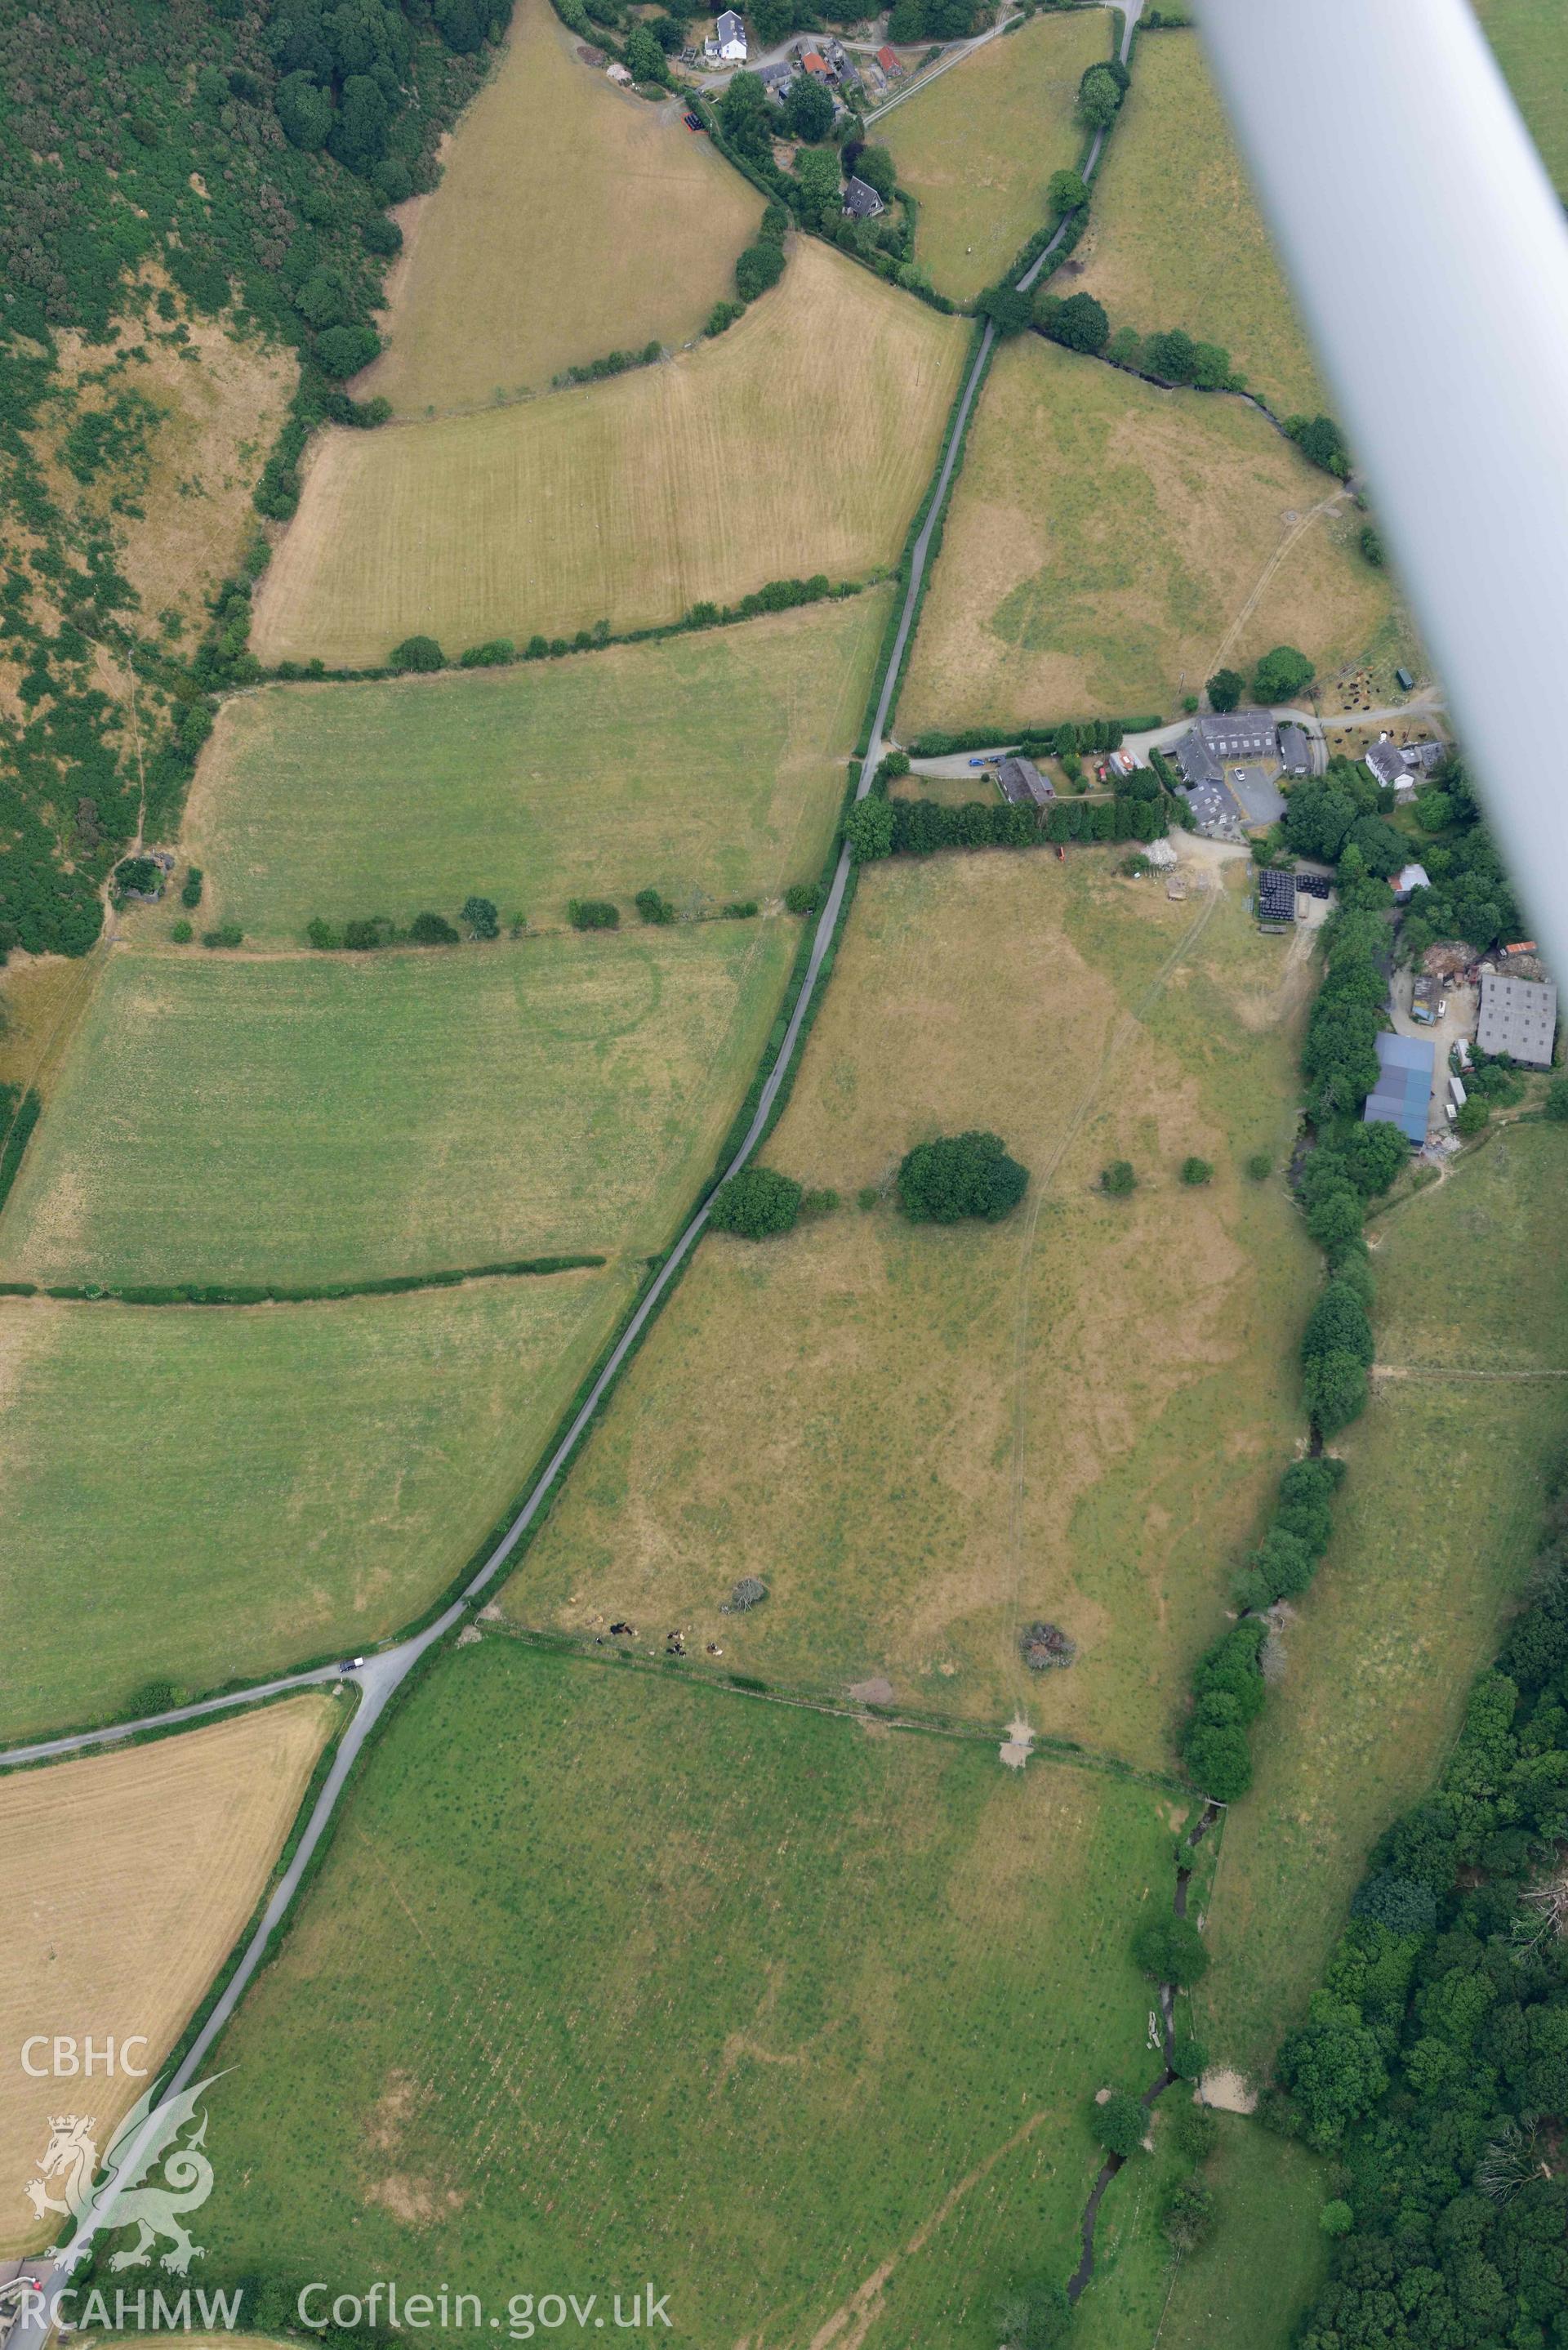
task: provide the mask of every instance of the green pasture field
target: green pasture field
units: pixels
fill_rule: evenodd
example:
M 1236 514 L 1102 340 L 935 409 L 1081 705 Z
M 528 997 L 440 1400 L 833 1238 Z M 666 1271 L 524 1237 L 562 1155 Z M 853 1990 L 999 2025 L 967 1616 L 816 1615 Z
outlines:
M 1356 546 L 1361 519 L 1345 493 L 1303 461 L 1253 407 L 1221 395 L 1168 391 L 1034 338 L 1022 338 L 1000 350 L 979 404 L 898 712 L 901 733 L 993 721 L 1048 723 L 1072 713 L 1170 712 L 1220 665 L 1247 666 L 1280 641 L 1300 646 L 1324 677 L 1400 633 L 1389 575 L 1366 565 Z
M 888 146 L 900 180 L 919 203 L 915 257 L 940 291 L 963 303 L 1000 278 L 1013 257 L 1048 218 L 1045 188 L 1054 170 L 1077 167 L 1087 135 L 1076 119 L 1077 85 L 1087 67 L 1104 61 L 1113 47 L 1110 11 L 1089 7 L 1038 19 L 1018 33 L 979 48 L 870 128 L 869 137 Z
M 1559 192 L 1568 189 L 1568 18 L 1556 0 L 1476 0 L 1477 13 Z
M 511 408 L 365 432 L 330 429 L 318 438 L 300 506 L 257 591 L 252 648 L 265 662 L 320 657 L 330 665 L 377 666 L 410 633 L 432 633 L 451 655 L 494 637 L 569 639 L 606 619 L 616 630 L 675 621 L 700 600 L 731 603 L 777 577 L 859 578 L 895 561 L 928 484 L 971 335 L 968 320 L 942 316 L 814 239 L 796 238 L 783 281 L 723 335 L 665 363 Z
M 1168 2137 L 1177 2101 L 1191 2093 L 1174 2084 L 1157 2106 L 1156 2160 L 1138 2163 L 1136 2193 L 1120 2192 L 1096 2230 L 1096 2275 L 1080 2302 L 1073 2336 L 1074 2350 L 1289 2350 L 1297 2323 L 1324 2277 L 1327 2250 L 1318 2216 L 1329 2194 L 1325 2167 L 1304 2148 L 1237 2116 L 1219 2115 L 1219 2144 L 1200 2173 L 1216 2198 L 1216 2232 L 1199 2251 L 1178 2261 L 1162 2233 L 1162 2206 L 1173 2168 Z
M 1330 405 L 1195 31 L 1157 31 L 1137 41 L 1133 80 L 1096 180 L 1088 231 L 1051 286 L 1055 293 L 1090 292 L 1105 305 L 1115 330 L 1128 327 L 1141 335 L 1177 328 L 1225 347 L 1252 389 L 1282 417 Z
M 46 1107 L 0 1228 L 0 1275 L 47 1283 L 273 1282 L 293 1285 L 497 1263 L 547 1254 L 645 1253 L 668 1243 L 674 1219 L 711 1167 L 774 1020 L 797 939 L 796 924 L 784 918 L 577 934 L 454 948 L 251 959 L 172 951 L 112 956 Z
M 405 1625 L 456 1575 L 515 1492 L 631 1293 L 627 1274 L 611 1271 L 480 1284 L 406 1296 L 252 1309 L 130 1307 L 0 1299 L 0 1639 L 7 1660 L 0 1707 L 4 1738 L 121 1713 L 152 1679 L 197 1691 L 370 1642 Z
M 839 806 L 890 603 L 885 589 L 720 629 L 520 667 L 381 683 L 281 686 L 229 701 L 202 761 L 186 817 L 184 847 L 207 877 L 202 919 L 231 918 L 253 939 L 286 936 L 298 943 L 311 917 L 388 915 L 403 925 L 426 906 L 455 913 L 472 890 L 542 926 L 561 925 L 570 896 L 618 899 L 628 921 L 636 891 L 652 885 L 684 910 L 775 894 L 818 871 Z
M 1472 1676 L 1492 1657 L 1502 1621 L 1522 1590 L 1540 1539 L 1547 1468 L 1563 1455 L 1568 1379 L 1515 1375 L 1567 1370 L 1568 1266 L 1555 1214 L 1566 1146 L 1557 1129 L 1520 1128 L 1464 1161 L 1446 1181 L 1377 1224 L 1377 1357 L 1404 1374 L 1378 1378 L 1368 1414 L 1339 1440 L 1349 1471 L 1337 1503 L 1334 1544 L 1284 1638 L 1286 1671 L 1254 1736 L 1258 1782 L 1229 1820 L 1211 1904 L 1210 1939 L 1217 1962 L 1197 1994 L 1203 2036 L 1218 2059 L 1261 2074 L 1279 2038 L 1294 2024 L 1320 1975 L 1372 1844 L 1387 1822 L 1430 1786 L 1459 1721 Z
M 1168 1767 L 1192 1655 L 1217 1629 L 1228 1584 L 1302 1430 L 1291 1341 L 1310 1297 L 1311 1258 L 1282 1185 L 1248 1183 L 1240 1168 L 1263 1146 L 1282 1160 L 1296 1121 L 1293 1035 L 1311 966 L 1285 942 L 1260 938 L 1233 890 L 1172 904 L 1156 885 L 1114 879 L 1107 856 L 1075 852 L 1070 860 L 988 853 L 867 868 L 787 1110 L 763 1158 L 844 1203 L 769 1243 L 706 1238 L 502 1602 L 516 1621 L 592 1637 L 626 1619 L 653 1652 L 680 1626 L 695 1658 L 712 1641 L 732 1669 L 829 1693 L 885 1676 L 898 1705 L 1000 1722 L 1021 1708 L 1037 1731 Z M 942 1229 L 905 1223 L 887 1196 L 900 1156 L 919 1139 L 974 1126 L 995 1129 L 1033 1172 L 1030 1197 L 1002 1225 Z M 1060 1622 L 1080 1647 L 1072 1670 L 1035 1677 L 1022 1665 L 1018 1636 L 1035 1618 Z M 1100 1195 L 1098 1170 L 1125 1155 L 1143 1180 L 1129 1201 Z M 742 1617 L 719 1612 L 744 1574 L 768 1584 L 767 1602 Z M 1214 1162 L 1214 1183 L 1196 1191 L 1178 1180 L 1189 1153 Z
M 1147 1991 L 1126 1953 L 1140 1901 L 1169 1897 L 1168 1804 L 1156 1792 L 1092 1770 L 1031 1764 L 1016 1778 L 990 1746 L 865 1727 L 613 1665 L 547 1657 L 494 1635 L 441 1660 L 398 1714 L 349 1796 L 318 1879 L 222 2045 L 208 2139 L 218 2182 L 202 2220 L 209 2277 L 264 2273 L 280 2293 L 313 2278 L 450 2282 L 503 2309 L 510 2293 L 668 2292 L 672 2340 L 727 2350 L 737 2341 L 919 2340 L 994 2350 L 993 2302 L 1017 2267 L 1065 2275 L 1097 2158 L 1085 2120 L 1093 2090 L 1111 2077 L 1146 2084 Z
M 453 134 L 437 189 L 408 207 L 405 254 L 392 275 L 384 352 L 354 387 L 360 397 L 386 396 L 400 413 L 483 406 L 497 397 L 545 389 L 555 372 L 659 338 L 672 346 L 699 332 L 713 303 L 733 294 L 732 263 L 761 219 L 763 198 L 702 140 L 683 129 L 677 98 L 653 107 L 583 65 L 576 40 L 545 0 L 518 0 L 505 47 L 493 75 Z

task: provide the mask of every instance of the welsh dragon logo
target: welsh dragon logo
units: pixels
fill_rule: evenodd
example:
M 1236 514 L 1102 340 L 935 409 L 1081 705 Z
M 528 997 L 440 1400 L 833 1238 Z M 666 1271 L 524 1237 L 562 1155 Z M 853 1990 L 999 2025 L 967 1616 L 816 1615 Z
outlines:
M 37 2218 L 57 2213 L 67 2223 L 49 2259 L 68 2270 L 85 2255 L 90 2238 L 101 2229 L 137 2228 L 137 2241 L 112 2255 L 109 2265 L 114 2271 L 150 2266 L 154 2244 L 166 2238 L 171 2245 L 160 2262 L 164 2271 L 183 2276 L 192 2260 L 204 2257 L 204 2248 L 193 2242 L 184 2220 L 206 2201 L 213 2183 L 213 2170 L 204 2149 L 206 2115 L 198 2111 L 204 2092 L 219 2075 L 213 2075 L 156 2105 L 157 2086 L 148 2090 L 116 2130 L 100 2165 L 90 2116 L 69 2115 L 50 2118 L 50 2133 L 37 2175 L 25 2190 Z M 147 2184 L 161 2162 L 162 2178 Z M 51 2183 L 58 2181 L 61 2192 L 50 2193 Z

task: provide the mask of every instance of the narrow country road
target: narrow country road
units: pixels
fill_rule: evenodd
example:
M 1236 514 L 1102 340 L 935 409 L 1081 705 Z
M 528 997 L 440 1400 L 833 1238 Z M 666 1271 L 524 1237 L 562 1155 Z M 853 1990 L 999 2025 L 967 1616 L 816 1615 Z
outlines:
M 74 1734 L 0 1752 L 0 1771 L 103 1747 L 149 1728 L 173 1729 L 267 1697 L 347 1679 L 357 1686 L 359 1700 L 296 1846 L 213 2011 L 163 2089 L 167 2098 L 194 2081 L 282 1925 L 341 1798 L 366 1740 L 422 1655 L 450 1634 L 488 1590 L 526 1533 L 710 1220 L 705 1201 L 684 1227 L 570 1423 L 504 1534 L 456 1599 L 422 1629 L 341 1676 L 333 1666 L 275 1678 L 245 1690 L 171 1710 L 145 1721 Z M 930 551 L 975 401 L 995 345 L 994 328 L 986 325 L 953 416 L 926 518 L 915 538 L 898 626 L 886 664 L 855 797 L 863 800 L 872 788 L 903 660 L 918 611 Z M 741 1171 L 759 1144 L 790 1070 L 835 937 L 848 883 L 851 858 L 845 846 L 815 930 L 806 970 L 784 1038 L 726 1178 Z M 110 2186 L 55 2261 L 27 2264 L 40 2288 L 10 2333 L 6 2350 L 43 2350 L 54 2324 L 57 2302 L 95 2234 L 114 2223 L 117 2190 Z M 1016 283 L 1025 292 L 1035 284 L 1063 238 L 1064 223 Z M 1119 54 L 1126 60 L 1144 0 L 1129 0 Z M 1106 133 L 1096 132 L 1084 168 L 1087 177 L 1099 161 Z M 131 2147 L 119 2174 L 129 2184 L 135 2180 L 137 2146 Z M 150 2142 L 158 2126 L 155 2112 L 142 2132 Z

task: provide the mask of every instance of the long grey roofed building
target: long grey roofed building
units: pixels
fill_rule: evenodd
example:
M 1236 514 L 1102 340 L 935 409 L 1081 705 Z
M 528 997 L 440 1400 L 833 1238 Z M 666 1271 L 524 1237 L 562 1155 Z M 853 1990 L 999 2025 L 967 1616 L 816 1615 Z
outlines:
M 1279 731 L 1280 753 L 1284 772 L 1291 775 L 1305 775 L 1309 774 L 1311 764 L 1308 739 L 1303 729 L 1293 722 L 1282 725 Z
M 1507 1054 L 1521 1065 L 1543 1068 L 1551 1066 L 1557 1012 L 1555 983 L 1483 973 L 1476 1043 L 1488 1054 Z
M 1006 799 L 1014 806 L 1031 803 L 1039 807 L 1046 806 L 1054 796 L 1054 787 L 1046 777 L 1043 776 L 1032 761 L 1021 755 L 1012 755 L 1001 760 L 996 771 L 998 783 Z
M 1385 1032 L 1378 1035 L 1375 1043 L 1380 1067 L 1377 1087 L 1365 1103 L 1364 1122 L 1389 1122 L 1399 1128 L 1412 1143 L 1419 1146 L 1426 1139 L 1435 1059 L 1435 1043 Z

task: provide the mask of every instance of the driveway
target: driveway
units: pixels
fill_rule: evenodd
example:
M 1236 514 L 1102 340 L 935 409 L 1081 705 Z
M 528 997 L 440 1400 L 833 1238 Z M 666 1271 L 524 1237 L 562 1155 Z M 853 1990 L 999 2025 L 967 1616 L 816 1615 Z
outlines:
M 1428 1129 L 1441 1135 L 1453 1132 L 1445 1112 L 1449 1070 L 1449 1046 L 1457 1041 L 1474 1042 L 1479 1016 L 1480 987 L 1458 981 L 1449 983 L 1445 992 L 1446 1012 L 1441 1020 L 1429 1024 L 1416 1021 L 1410 1010 L 1415 973 L 1407 966 L 1396 969 L 1391 986 L 1390 1020 L 1397 1034 L 1434 1043 L 1435 1061 Z

